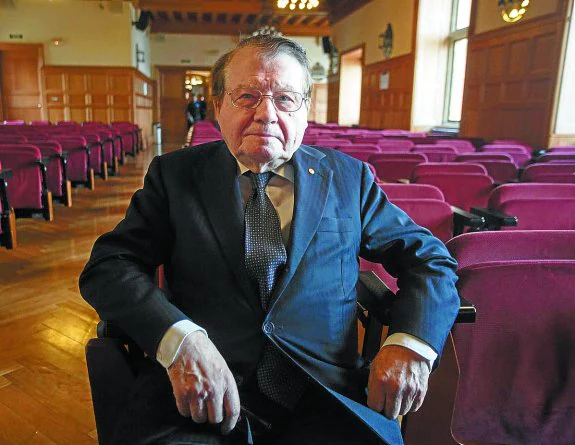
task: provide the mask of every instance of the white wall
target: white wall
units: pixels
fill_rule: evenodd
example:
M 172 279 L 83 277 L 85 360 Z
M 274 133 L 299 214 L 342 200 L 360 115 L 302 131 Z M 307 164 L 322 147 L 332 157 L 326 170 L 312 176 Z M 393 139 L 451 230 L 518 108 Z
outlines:
M 125 2 L 120 13 L 112 13 L 107 2 L 68 0 L 17 0 L 15 9 L 0 9 L 0 42 L 19 43 L 44 43 L 45 64 L 50 65 L 71 65 L 88 66 L 92 65 L 115 66 L 132 66 L 131 37 L 131 10 Z M 54 38 L 63 38 L 63 45 L 56 47 L 50 42 Z M 23 40 L 13 40 L 9 38 L 9 34 L 23 34 Z
M 131 47 L 132 61 L 131 65 L 147 76 L 151 78 L 151 66 L 150 35 L 149 27 L 144 31 L 139 31 L 135 26 L 131 26 Z M 132 22 L 136 21 L 138 17 L 138 12 L 134 10 L 130 2 L 129 6 Z M 138 51 L 143 52 L 143 56 L 144 62 L 138 63 L 137 64 L 136 45 L 138 46 Z M 127 6 L 125 3 L 124 8 Z
M 573 11 L 571 11 L 571 20 L 567 44 L 559 99 L 557 112 L 555 134 L 575 134 L 575 42 L 575 26 L 573 18 Z
M 414 5 L 414 0 L 374 0 L 335 24 L 332 29 L 333 41 L 340 54 L 365 43 L 365 51 L 364 60 L 367 65 L 383 60 L 383 53 L 378 47 L 380 39 L 379 34 L 384 33 L 388 23 L 391 23 L 394 35 L 392 57 L 404 55 L 411 52 Z
M 239 43 L 239 36 L 197 35 L 162 34 L 152 36 L 150 46 L 153 65 L 172 66 L 211 67 L 220 56 L 234 48 Z M 287 36 L 302 45 L 306 51 L 312 67 L 317 62 L 321 63 L 327 71 L 329 65 L 329 58 L 323 51 L 320 40 L 313 37 L 295 37 Z

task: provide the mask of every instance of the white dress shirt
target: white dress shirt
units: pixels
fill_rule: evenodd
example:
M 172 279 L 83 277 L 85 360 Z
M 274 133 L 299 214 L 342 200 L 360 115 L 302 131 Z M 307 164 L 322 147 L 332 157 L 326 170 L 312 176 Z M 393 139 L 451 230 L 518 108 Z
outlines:
M 289 241 L 291 224 L 293 217 L 295 190 L 293 164 L 287 163 L 275 170 L 266 188 L 266 192 L 279 216 L 283 242 L 287 246 Z M 156 358 L 158 362 L 167 369 L 173 363 L 185 338 L 193 332 L 200 331 L 207 335 L 206 331 L 198 325 L 189 320 L 181 320 L 170 327 L 164 335 L 158 347 Z M 390 345 L 397 345 L 405 347 L 417 353 L 428 361 L 430 369 L 438 354 L 426 343 L 414 336 L 403 333 L 395 333 L 387 337 L 382 347 Z M 251 180 L 243 174 L 249 169 L 238 162 L 238 170 L 239 182 L 242 199 L 245 206 L 252 192 Z

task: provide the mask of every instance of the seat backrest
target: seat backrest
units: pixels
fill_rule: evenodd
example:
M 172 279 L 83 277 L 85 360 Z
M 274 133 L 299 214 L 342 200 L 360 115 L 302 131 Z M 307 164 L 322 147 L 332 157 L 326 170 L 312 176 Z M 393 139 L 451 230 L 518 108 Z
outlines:
M 0 145 L 0 160 L 4 168 L 8 168 L 13 170 L 13 176 L 7 180 L 8 184 L 7 191 L 10 204 L 15 208 L 29 208 L 38 209 L 42 208 L 42 176 L 40 168 L 37 162 L 42 158 L 41 152 L 36 146 L 30 145 L 7 145 Z
M 499 208 L 501 204 L 509 200 L 516 199 L 550 197 L 575 197 L 575 185 L 571 184 L 550 184 L 528 183 L 519 183 L 515 184 L 504 184 L 494 189 L 489 197 L 488 206 L 491 208 Z
M 380 138 L 377 143 L 378 147 L 387 151 L 391 150 L 391 149 L 399 151 L 408 151 L 416 145 L 411 141 L 406 139 L 388 138 Z
M 468 212 L 471 207 L 487 207 L 487 202 L 494 185 L 492 178 L 486 175 L 470 173 L 435 173 L 421 176 L 417 179 L 417 183 L 430 184 L 436 186 L 443 192 L 445 199 L 449 204 L 460 208 Z
M 445 139 L 440 138 L 436 139 L 436 144 L 452 146 L 456 148 L 458 153 L 472 153 L 476 151 L 474 145 L 470 141 L 461 139 Z
M 549 148 L 550 152 L 553 153 L 575 153 L 575 146 L 555 146 L 557 147 L 553 147 Z
M 537 176 L 541 175 L 556 174 L 575 174 L 575 161 L 571 163 L 570 162 L 552 163 L 540 163 L 528 165 L 524 170 L 521 176 L 521 180 L 526 182 L 530 181 L 537 182 L 536 180 Z
M 571 162 L 569 163 L 575 162 L 575 153 L 565 152 L 559 152 L 555 153 L 553 152 L 549 152 L 537 158 L 537 162 L 543 163 L 546 162 Z
M 415 222 L 431 231 L 433 235 L 440 239 L 441 241 L 446 242 L 453 237 L 453 212 L 449 204 L 442 200 L 422 199 L 394 199 L 390 201 L 400 208 L 412 218 Z
M 424 153 L 428 158 L 430 162 L 454 162 L 458 155 L 458 154 L 455 148 L 450 146 L 438 146 L 431 144 L 427 144 L 425 145 L 418 145 L 411 149 L 412 152 L 419 153 Z
M 335 148 L 339 146 L 345 145 L 346 146 L 351 146 L 352 142 L 348 140 L 337 139 L 333 138 L 331 139 L 317 138 L 314 144 L 312 145 L 315 145 L 323 147 Z
M 396 182 L 396 181 L 410 178 L 412 174 L 413 168 L 419 164 L 420 160 L 396 158 L 394 159 L 386 159 L 374 158 L 373 156 L 369 156 L 369 161 L 374 167 L 377 173 L 377 177 L 382 181 L 391 182 Z
M 511 161 L 495 160 L 481 160 L 480 163 L 486 168 L 488 175 L 492 177 L 494 181 L 502 183 L 511 181 L 517 179 L 518 169 L 515 163 Z
M 17 134 L 12 134 L 6 135 L 0 134 L 0 144 L 22 144 L 27 142 L 27 137 L 23 135 Z
M 432 185 L 424 184 L 416 184 L 412 183 L 408 184 L 394 183 L 386 183 L 384 184 L 380 184 L 380 186 L 390 200 L 411 199 L 428 199 L 444 201 L 444 196 L 440 189 Z
M 497 146 L 486 147 L 486 146 L 482 147 L 482 152 L 495 154 L 499 153 L 504 154 L 508 154 L 518 166 L 523 166 L 527 164 L 531 159 L 531 155 L 525 147 L 515 146 L 505 147 L 507 146 Z
M 455 160 L 457 162 L 480 162 L 483 160 L 500 160 L 505 161 L 514 162 L 513 158 L 510 154 L 502 153 L 492 153 L 479 152 L 475 153 L 469 153 L 457 156 Z
M 449 251 L 457 260 L 460 268 L 487 262 L 504 261 L 563 259 L 575 260 L 575 231 L 567 230 L 516 230 L 507 232 L 495 231 L 486 231 L 466 233 L 452 238 L 446 245 Z
M 476 304 L 478 316 L 475 323 L 458 325 L 453 334 L 460 369 L 460 373 L 452 421 L 452 432 L 458 442 L 468 444 L 545 444 L 570 443 L 575 434 L 573 415 L 575 408 L 575 343 L 575 300 L 572 293 L 575 288 L 575 261 L 555 260 L 525 260 L 527 261 L 484 263 L 459 269 L 457 285 L 460 295 Z
M 501 230 L 575 230 L 575 198 L 550 198 L 542 197 L 540 198 L 525 198 L 508 200 L 502 203 L 496 210 L 506 214 L 515 216 L 518 221 L 516 226 L 510 226 L 501 227 Z
M 412 179 L 427 173 L 455 172 L 464 173 L 470 173 L 487 174 L 486 168 L 480 164 L 476 163 L 438 163 L 431 162 L 427 163 L 421 163 L 415 167 L 412 173 Z
M 529 149 L 522 145 L 514 144 L 487 144 L 483 146 L 479 149 L 483 152 L 493 152 L 514 153 L 524 153 L 529 155 L 530 153 Z

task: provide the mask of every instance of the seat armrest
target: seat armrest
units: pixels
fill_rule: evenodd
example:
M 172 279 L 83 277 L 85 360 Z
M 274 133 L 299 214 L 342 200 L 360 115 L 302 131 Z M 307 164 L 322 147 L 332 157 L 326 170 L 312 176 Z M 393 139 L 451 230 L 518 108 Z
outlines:
M 504 226 L 516 226 L 518 222 L 518 217 L 509 215 L 487 208 L 471 207 L 471 213 L 485 218 L 487 228 L 496 230 Z
M 464 227 L 469 227 L 475 230 L 474 231 L 482 229 L 485 225 L 486 222 L 484 217 L 479 215 L 475 215 L 457 207 L 451 206 L 453 214 L 454 226 L 454 236 L 462 234 L 464 231 Z
M 13 175 L 13 173 L 12 169 L 4 169 L 0 170 L 0 179 L 7 179 L 12 177 Z

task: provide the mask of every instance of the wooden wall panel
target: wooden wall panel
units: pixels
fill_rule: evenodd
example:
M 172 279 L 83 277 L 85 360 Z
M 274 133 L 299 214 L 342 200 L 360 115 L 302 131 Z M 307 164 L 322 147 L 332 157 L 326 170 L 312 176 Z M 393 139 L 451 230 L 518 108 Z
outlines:
M 414 58 L 412 54 L 402 56 L 365 66 L 363 71 L 360 122 L 360 126 L 370 128 L 388 128 L 409 129 L 411 120 L 411 109 L 414 71 Z M 389 89 L 380 90 L 380 75 L 385 72 L 389 73 Z
M 469 39 L 468 55 L 460 131 L 461 135 L 467 137 L 481 137 L 487 140 L 498 139 L 515 139 L 522 140 L 536 147 L 545 147 L 549 139 L 554 97 L 560 64 L 560 55 L 565 23 L 565 2 L 556 13 L 477 35 L 471 35 Z
M 151 133 L 151 118 L 153 106 L 151 80 L 131 67 L 90 67 L 68 66 L 45 66 L 43 72 L 45 88 L 44 94 L 47 105 L 47 118 L 51 121 L 72 120 L 81 122 L 86 121 L 100 121 L 106 123 L 114 121 L 127 121 L 134 122 L 141 126 L 145 140 L 149 140 Z
M 330 74 L 328 78 L 327 118 L 327 122 L 337 123 L 339 118 L 339 94 L 340 84 L 339 73 L 337 74 Z

